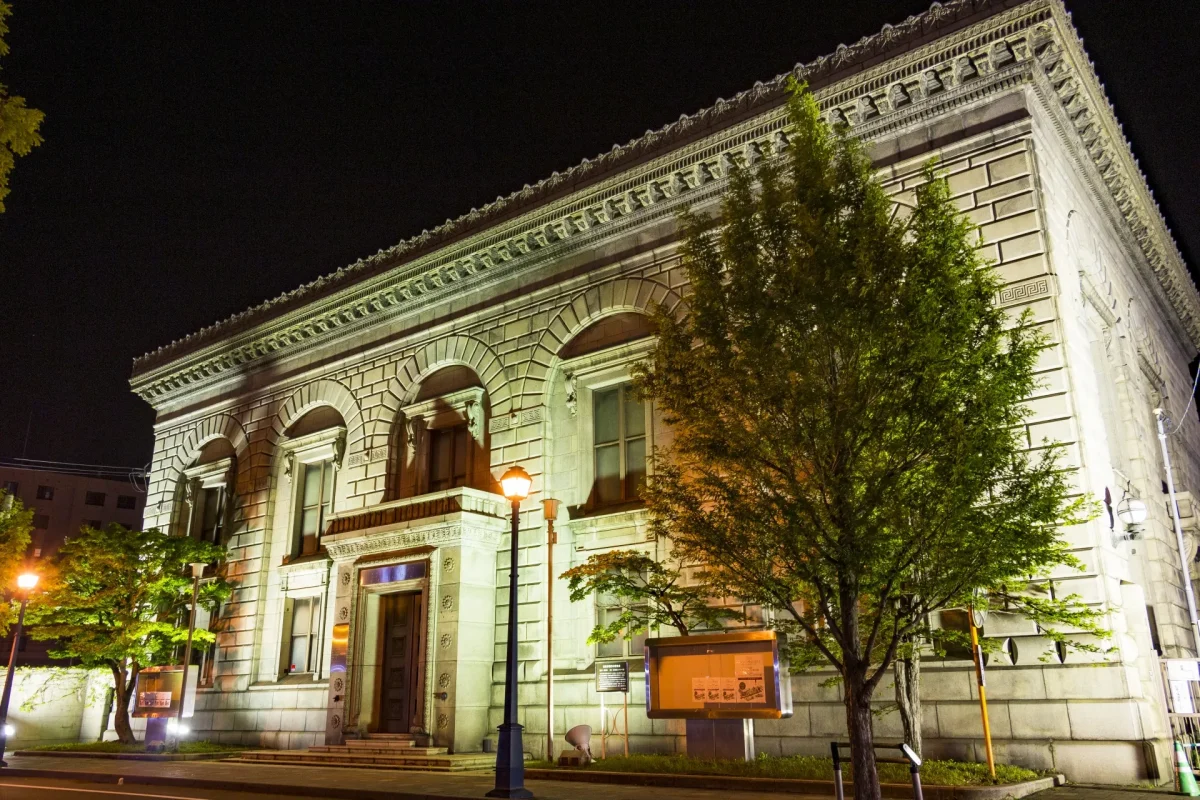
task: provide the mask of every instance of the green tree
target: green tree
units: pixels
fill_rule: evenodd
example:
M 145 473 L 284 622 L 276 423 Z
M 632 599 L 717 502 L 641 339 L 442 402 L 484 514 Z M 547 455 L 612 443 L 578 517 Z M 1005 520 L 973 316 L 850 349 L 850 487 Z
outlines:
M 0 214 L 5 210 L 4 199 L 9 192 L 8 181 L 17 156 L 24 156 L 43 141 L 38 130 L 45 116 L 42 111 L 26 107 L 24 97 L 9 95 L 6 84 L 0 81 Z M 8 55 L 9 49 L 4 39 L 8 31 L 6 20 L 13 12 L 9 3 L 0 0 L 0 56 Z
M 16 588 L 16 579 L 23 565 L 31 539 L 32 519 L 32 511 L 24 507 L 18 498 L 0 491 L 0 636 L 6 635 L 9 627 L 15 620 L 15 610 L 11 599 Z
M 872 733 L 872 699 L 903 643 L 922 631 L 932 610 L 966 604 L 973 589 L 1013 582 L 1071 560 L 1057 528 L 1083 519 L 1086 508 L 1056 465 L 1056 447 L 1029 452 L 1021 434 L 1025 400 L 1038 386 L 1033 367 L 1045 340 L 1026 318 L 1011 319 L 993 304 L 999 282 L 976 251 L 977 233 L 951 202 L 947 185 L 930 165 L 909 218 L 896 217 L 861 143 L 822 122 L 815 99 L 797 86 L 790 102 L 789 143 L 784 152 L 752 169 L 734 169 L 718 218 L 687 214 L 682 219 L 682 256 L 691 287 L 687 306 L 678 317 L 658 311 L 656 349 L 638 372 L 638 384 L 676 433 L 671 448 L 656 453 L 654 478 L 645 493 L 654 533 L 670 538 L 680 558 L 706 566 L 710 595 L 730 595 L 779 610 L 782 628 L 792 633 L 791 663 L 802 668 L 821 660 L 835 667 L 843 688 L 856 798 L 879 798 Z
M 585 562 L 563 573 L 560 577 L 567 580 L 571 602 L 580 602 L 600 595 L 620 610 L 620 614 L 606 625 L 598 622 L 588 639 L 588 644 L 609 643 L 621 637 L 630 639 L 642 633 L 669 626 L 685 637 L 694 628 L 718 629 L 728 622 L 742 620 L 741 611 L 711 605 L 706 587 L 697 585 L 687 586 L 681 584 L 681 569 L 677 564 L 657 561 L 643 552 L 632 550 L 615 550 L 590 556 Z
M 129 720 L 129 703 L 142 667 L 172 663 L 178 646 L 186 640 L 192 581 L 188 564 L 221 562 L 226 554 L 222 548 L 194 539 L 166 534 L 159 530 L 133 531 L 112 523 L 103 529 L 85 527 L 59 550 L 55 564 L 57 573 L 31 608 L 32 635 L 39 640 L 54 640 L 58 646 L 50 652 L 54 657 L 79 659 L 83 666 L 110 668 L 114 681 L 115 729 L 122 743 L 135 743 Z M 218 576 L 201 583 L 200 604 L 212 610 L 231 593 L 229 584 Z M 193 641 L 202 646 L 215 641 L 213 632 L 197 629 Z

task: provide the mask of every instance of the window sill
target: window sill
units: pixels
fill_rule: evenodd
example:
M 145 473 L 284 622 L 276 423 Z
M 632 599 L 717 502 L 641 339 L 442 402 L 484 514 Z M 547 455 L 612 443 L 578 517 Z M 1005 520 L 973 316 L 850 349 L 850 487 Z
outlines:
M 599 506 L 575 506 L 567 508 L 570 521 L 593 519 L 640 512 L 644 512 L 645 504 L 641 499 L 631 502 Z

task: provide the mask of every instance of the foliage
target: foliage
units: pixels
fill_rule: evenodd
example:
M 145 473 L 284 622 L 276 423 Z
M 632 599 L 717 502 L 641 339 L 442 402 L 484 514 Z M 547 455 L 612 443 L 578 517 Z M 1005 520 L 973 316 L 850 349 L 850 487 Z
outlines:
M 687 307 L 676 317 L 661 308 L 655 316 L 658 344 L 637 380 L 676 433 L 671 448 L 656 453 L 654 479 L 644 491 L 654 533 L 670 538 L 680 558 L 705 565 L 711 592 L 779 609 L 795 666 L 829 662 L 842 677 L 857 797 L 879 797 L 871 747 L 871 699 L 904 640 L 922 631 L 932 610 L 966 605 L 974 588 L 1003 586 L 1071 561 L 1057 528 L 1084 520 L 1088 510 L 1056 463 L 1059 448 L 1046 441 L 1030 452 L 1022 423 L 1029 414 L 1023 402 L 1039 386 L 1033 367 L 1047 340 L 1026 315 L 1014 319 L 993 304 L 999 281 L 976 252 L 977 232 L 952 203 L 947 183 L 928 165 L 910 216 L 895 215 L 861 143 L 823 122 L 813 96 L 797 87 L 790 102 L 790 143 L 780 158 L 733 170 L 718 222 L 695 214 L 684 215 L 682 254 L 691 289 Z
M 224 560 L 223 548 L 187 537 L 173 536 L 156 529 L 133 531 L 112 523 L 104 529 L 83 528 L 78 536 L 68 539 L 55 559 L 58 572 L 31 609 L 34 639 L 55 640 L 58 647 L 50 652 L 53 657 L 78 659 L 84 667 L 107 667 L 113 672 L 116 695 L 116 728 L 123 742 L 134 741 L 128 723 L 128 703 L 140 668 L 171 662 L 174 648 L 186 640 L 188 623 L 184 612 L 190 601 L 192 582 L 188 565 L 194 562 L 212 563 Z M 230 586 L 219 577 L 201 583 L 200 604 L 212 610 L 230 595 Z M 212 643 L 216 636 L 208 630 L 196 630 L 193 642 L 201 646 Z
M 25 508 L 19 499 L 14 496 L 10 501 L 4 492 L 0 490 L 0 636 L 5 635 L 10 625 L 15 623 L 17 611 L 12 599 L 18 573 L 21 571 L 31 539 L 33 511 Z
M 693 759 L 682 755 L 640 755 L 616 756 L 594 761 L 582 768 L 602 772 L 714 775 L 761 778 L 832 781 L 832 763 L 829 757 L 809 756 L 772 757 L 761 754 L 755 761 Z M 924 786 L 968 786 L 1018 783 L 1044 777 L 1035 771 L 1005 764 L 996 764 L 997 778 L 992 781 L 985 764 L 948 761 L 925 761 L 920 769 Z M 879 764 L 880 782 L 911 785 L 908 766 L 900 764 Z M 526 768 L 553 768 L 552 762 L 530 762 Z
M 606 626 L 598 623 L 588 638 L 590 644 L 611 642 L 620 637 L 632 639 L 636 635 L 665 626 L 674 627 L 682 636 L 697 628 L 720 629 L 728 622 L 741 620 L 744 616 L 739 611 L 709 605 L 709 593 L 704 586 L 686 586 L 681 583 L 681 569 L 678 565 L 659 562 L 641 551 L 617 550 L 591 556 L 584 562 L 559 576 L 567 580 L 571 602 L 579 602 L 599 594 L 622 612 Z
M 33 747 L 27 749 L 41 751 L 99 753 L 145 753 L 144 744 L 123 744 L 118 741 L 104 741 L 106 742 L 65 743 Z M 233 753 L 244 751 L 247 747 L 222 744 L 206 741 L 185 741 L 180 743 L 176 752 L 183 754 Z
M 45 116 L 43 112 L 26 106 L 24 97 L 9 95 L 6 85 L 0 82 L 0 213 L 5 212 L 4 199 L 9 192 L 8 183 L 9 175 L 14 166 L 16 157 L 26 155 L 43 141 L 38 129 Z M 8 31 L 6 19 L 13 12 L 9 4 L 0 0 L 0 56 L 8 55 L 9 49 L 3 38 Z
M 22 711 L 29 712 L 45 706 L 59 706 L 66 701 L 81 704 L 95 703 L 103 697 L 99 681 L 93 679 L 103 673 L 93 674 L 91 670 L 75 667 L 44 666 L 44 667 L 17 668 L 17 680 L 22 687 L 23 698 L 20 707 Z

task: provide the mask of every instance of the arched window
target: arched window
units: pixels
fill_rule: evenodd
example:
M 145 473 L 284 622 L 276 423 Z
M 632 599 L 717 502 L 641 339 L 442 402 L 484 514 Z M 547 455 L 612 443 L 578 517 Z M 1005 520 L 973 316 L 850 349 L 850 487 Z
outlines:
M 488 469 L 485 444 L 486 428 L 485 421 L 486 393 L 474 371 L 464 366 L 449 366 L 437 371 L 423 380 L 413 403 L 401 408 L 403 428 L 400 434 L 405 446 L 396 448 L 404 468 L 400 470 L 400 496 L 412 496 L 464 487 L 479 488 L 484 479 L 480 475 Z
M 236 470 L 234 448 L 227 439 L 221 438 L 210 441 L 204 446 L 193 462 L 183 473 L 183 512 L 179 518 L 180 533 L 217 545 L 222 544 L 227 533 L 229 513 Z
M 282 445 L 285 476 L 290 478 L 290 527 L 292 534 L 289 558 L 313 555 L 319 551 L 321 537 L 335 508 L 336 473 L 340 467 L 345 448 L 346 426 L 341 414 L 331 406 L 320 406 L 306 413 L 286 430 Z

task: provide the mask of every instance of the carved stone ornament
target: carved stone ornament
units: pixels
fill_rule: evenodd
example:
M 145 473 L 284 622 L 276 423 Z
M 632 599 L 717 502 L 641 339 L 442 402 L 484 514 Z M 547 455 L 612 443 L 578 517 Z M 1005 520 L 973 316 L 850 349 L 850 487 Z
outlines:
M 451 681 L 449 673 L 444 672 L 439 675 L 438 680 L 438 687 L 442 689 L 447 689 Z
M 295 460 L 295 453 L 290 451 L 286 453 L 284 460 L 284 478 L 290 480 L 293 475 Z
M 340 580 L 343 586 L 349 586 L 352 580 L 351 571 L 347 570 L 342 572 Z
M 344 683 L 343 678 L 339 677 L 334 679 L 333 686 L 335 693 L 341 693 L 344 688 Z
M 340 716 L 336 714 L 332 716 L 330 721 L 331 727 L 336 729 L 341 727 L 341 720 Z
M 189 506 L 194 506 L 195 504 L 199 486 L 199 481 L 192 479 L 184 479 L 183 486 L 184 499 Z
M 456 565 L 455 558 L 448 556 L 443 560 L 442 567 L 444 573 L 449 573 L 453 571 Z
M 333 446 L 334 451 L 333 466 L 335 471 L 341 468 L 345 454 L 347 442 L 345 433 L 343 432 L 336 439 Z
M 338 616 L 340 620 L 344 621 L 348 619 L 349 615 L 349 608 L 346 606 L 342 606 L 338 612 Z
M 448 594 L 442 597 L 441 604 L 442 609 L 448 611 L 452 609 L 454 605 L 454 600 L 452 595 Z
M 449 633 L 445 633 L 440 636 L 439 643 L 440 647 L 444 649 L 449 649 L 452 643 L 452 637 Z
M 449 717 L 444 713 L 438 715 L 437 721 L 437 725 L 439 729 L 444 729 L 448 727 L 449 721 Z
M 465 413 L 468 429 L 472 436 L 478 437 L 482 430 L 482 409 L 473 401 L 467 401 L 465 408 Z
M 407 445 L 410 459 L 416 457 L 420 437 L 422 436 L 425 426 L 425 422 L 423 418 L 419 417 L 413 417 L 407 421 Z
M 567 410 L 571 417 L 575 417 L 577 413 L 578 398 L 577 393 L 576 379 L 573 373 L 565 373 L 566 397 L 566 404 Z

